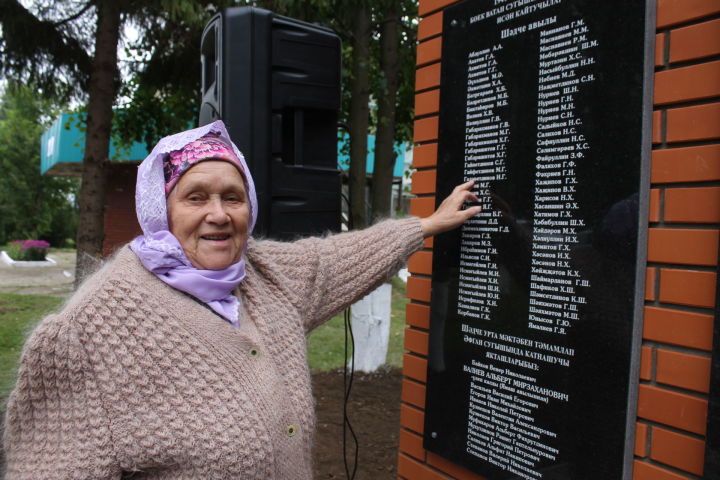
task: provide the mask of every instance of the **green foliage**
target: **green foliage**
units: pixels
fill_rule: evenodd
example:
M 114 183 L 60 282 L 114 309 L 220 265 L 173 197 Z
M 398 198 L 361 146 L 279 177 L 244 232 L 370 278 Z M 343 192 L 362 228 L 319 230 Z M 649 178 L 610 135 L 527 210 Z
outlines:
M 34 86 L 38 95 L 48 98 L 61 98 L 65 100 L 81 98 L 86 95 L 92 63 L 91 53 L 94 33 L 95 1 L 34 0 L 26 3 L 19 0 L 2 0 L 0 11 L 0 77 L 7 77 L 24 84 Z
M 58 246 L 65 246 L 67 238 L 74 238 L 77 221 L 77 209 L 75 202 L 78 186 L 77 179 L 53 177 L 40 175 L 40 138 L 48 123 L 57 111 L 52 102 L 38 98 L 33 87 L 9 82 L 0 103 L 0 245 L 20 238 L 42 239 Z
M 343 366 L 344 360 L 344 352 L 345 332 L 343 314 L 335 317 L 325 324 L 312 332 L 308 339 L 308 360 L 311 369 L 317 371 L 331 370 Z M 393 278 L 393 283 L 391 302 L 391 321 L 388 350 L 386 364 L 394 366 L 401 366 L 404 349 L 405 306 L 408 301 L 406 297 L 406 284 L 398 278 Z M 348 360 L 352 354 L 352 348 L 348 349 Z
M 126 43 L 125 52 L 129 59 L 129 78 L 122 84 L 119 97 L 123 99 L 118 106 L 113 129 L 114 138 L 120 144 L 129 145 L 136 141 L 143 142 L 150 150 L 159 139 L 169 134 L 196 126 L 199 112 L 201 81 L 200 40 L 205 24 L 221 8 L 247 2 L 195 0 L 158 0 L 160 8 L 151 6 L 133 16 L 133 24 L 140 32 L 137 41 Z
M 398 55 L 399 63 L 399 77 L 396 104 L 395 135 L 395 143 L 412 142 L 413 136 L 414 106 L 415 90 L 414 86 L 415 76 L 415 53 L 417 37 L 417 0 L 372 0 L 370 4 L 372 8 L 374 27 L 378 32 L 384 19 L 383 12 L 387 2 L 397 2 L 398 11 L 400 19 Z M 387 83 L 380 65 L 381 51 L 380 47 L 379 34 L 376 32 L 370 45 L 371 64 L 370 69 L 371 92 L 374 99 L 380 98 L 381 93 L 387 89 Z M 371 123 L 374 131 L 378 128 L 377 108 L 371 108 Z
M 267 9 L 282 15 L 326 26 L 336 31 L 343 41 L 342 58 L 342 106 L 339 120 L 348 124 L 352 73 L 352 48 L 351 41 L 352 19 L 350 15 L 353 0 L 224 0 L 212 2 L 205 0 L 185 0 L 180 2 L 161 0 L 161 4 L 171 6 L 165 12 L 149 14 L 136 22 L 142 32 L 137 41 L 126 45 L 126 52 L 130 59 L 131 77 L 121 87 L 120 98 L 125 99 L 118 112 L 114 130 L 123 143 L 144 142 L 150 149 L 161 138 L 167 134 L 185 129 L 197 123 L 201 82 L 200 43 L 201 33 L 207 21 L 223 7 L 249 5 Z M 366 67 L 370 70 L 371 84 L 371 133 L 375 133 L 376 121 L 374 101 L 385 84 L 379 68 L 379 24 L 386 1 L 400 1 L 401 30 L 400 55 L 401 62 L 395 140 L 399 143 L 412 141 L 414 97 L 415 51 L 417 20 L 417 5 L 415 0 L 367 0 L 373 13 L 373 38 L 370 58 Z M 345 140 L 343 148 L 347 154 L 348 145 Z
M 30 331 L 47 313 L 58 308 L 63 300 L 59 298 L 47 296 L 29 295 L 0 294 L 0 399 L 5 398 L 14 386 L 16 377 L 17 365 L 24 342 Z M 0 405 L 4 406 L 4 402 L 0 402 Z
M 392 282 L 391 311 L 391 326 L 388 349 L 387 364 L 395 366 L 401 366 L 403 361 L 404 347 L 404 334 L 406 314 L 406 305 L 409 301 L 406 295 L 406 290 L 407 284 L 398 277 L 393 277 Z
M 6 247 L 2 249 L 6 252 L 9 257 L 14 260 L 21 260 L 21 241 L 13 241 Z

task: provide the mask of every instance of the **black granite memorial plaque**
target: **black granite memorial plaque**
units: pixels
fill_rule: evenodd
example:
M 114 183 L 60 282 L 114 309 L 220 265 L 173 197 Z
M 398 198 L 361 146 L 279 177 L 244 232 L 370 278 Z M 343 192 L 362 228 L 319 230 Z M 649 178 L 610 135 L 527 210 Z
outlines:
M 483 212 L 455 231 L 434 239 L 430 345 L 424 447 L 492 480 L 513 479 L 609 480 L 630 478 L 634 427 L 645 260 L 654 37 L 654 5 L 651 1 L 531 0 L 468 0 L 444 10 L 437 199 L 443 199 L 458 183 L 473 179 Z
M 705 444 L 704 478 L 713 479 L 720 478 L 720 282 L 717 286 L 714 326 L 710 384 L 707 421 L 707 428 Z M 720 264 L 716 270 L 720 276 Z

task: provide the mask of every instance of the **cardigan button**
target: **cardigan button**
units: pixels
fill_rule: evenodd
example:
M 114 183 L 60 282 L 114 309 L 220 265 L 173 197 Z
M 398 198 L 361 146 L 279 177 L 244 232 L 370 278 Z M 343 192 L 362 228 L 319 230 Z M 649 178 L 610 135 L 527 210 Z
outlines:
M 294 436 L 297 432 L 297 427 L 294 425 L 289 425 L 287 428 L 287 436 L 290 437 Z
M 260 353 L 259 349 L 255 347 L 254 347 L 250 349 L 248 353 L 251 358 L 255 358 L 259 357 Z

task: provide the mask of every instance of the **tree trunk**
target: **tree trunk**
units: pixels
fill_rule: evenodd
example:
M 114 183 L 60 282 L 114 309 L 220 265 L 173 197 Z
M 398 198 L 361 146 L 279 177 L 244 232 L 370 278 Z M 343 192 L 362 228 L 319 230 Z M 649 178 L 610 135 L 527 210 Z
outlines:
M 360 0 L 355 4 L 352 25 L 352 36 L 353 54 L 351 100 L 349 124 L 350 136 L 350 160 L 349 175 L 350 215 L 353 228 L 362 228 L 367 225 L 365 185 L 366 187 L 366 178 L 367 138 L 369 127 L 369 70 L 370 56 L 369 47 L 371 35 L 371 10 L 365 1 Z
M 385 6 L 384 13 L 381 25 L 380 48 L 380 59 L 382 79 L 378 96 L 378 120 L 375 150 L 375 162 L 373 176 L 372 201 L 372 210 L 373 220 L 390 216 L 393 173 L 395 158 L 394 147 L 397 91 L 399 82 L 399 34 L 400 22 L 397 1 L 391 0 Z
M 117 1 L 109 0 L 100 0 L 98 4 L 97 28 L 95 40 L 95 54 L 90 78 L 85 147 L 81 187 L 79 197 L 79 221 L 77 237 L 76 287 L 91 273 L 98 267 L 102 254 L 102 247 L 104 235 L 105 167 L 108 158 L 117 76 L 117 49 L 119 37 L 120 17 L 120 7 Z

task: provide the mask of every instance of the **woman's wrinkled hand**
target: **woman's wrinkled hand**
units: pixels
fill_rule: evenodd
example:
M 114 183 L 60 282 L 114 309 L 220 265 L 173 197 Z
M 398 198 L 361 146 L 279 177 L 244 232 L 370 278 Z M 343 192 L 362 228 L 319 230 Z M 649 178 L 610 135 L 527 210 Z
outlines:
M 481 207 L 477 206 L 470 207 L 463 210 L 462 207 L 466 202 L 478 202 L 477 196 L 471 192 L 475 181 L 469 181 L 454 188 L 451 194 L 446 198 L 432 215 L 421 220 L 421 224 L 424 237 L 432 236 L 458 227 L 470 218 L 481 212 Z

